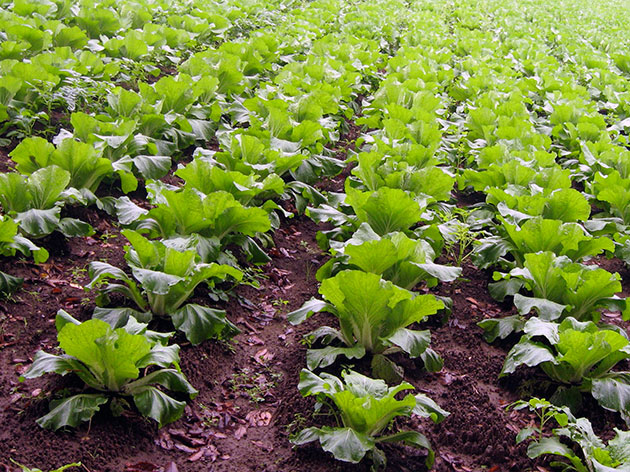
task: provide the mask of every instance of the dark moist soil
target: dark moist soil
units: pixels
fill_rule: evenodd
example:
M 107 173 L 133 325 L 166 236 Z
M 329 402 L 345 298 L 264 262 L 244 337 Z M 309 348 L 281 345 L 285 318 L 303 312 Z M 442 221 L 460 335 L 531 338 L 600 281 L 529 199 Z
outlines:
M 131 411 L 114 418 L 105 407 L 89 424 L 56 433 L 40 429 L 34 421 L 48 411 L 49 401 L 67 390 L 81 389 L 80 383 L 69 377 L 50 376 L 19 382 L 39 348 L 55 353 L 56 339 L 54 317 L 60 307 L 82 320 L 88 319 L 94 307 L 94 294 L 84 291 L 89 261 L 101 260 L 124 268 L 124 239 L 111 219 L 101 211 L 77 208 L 69 213 L 91 223 L 97 232 L 91 237 L 65 240 L 54 235 L 38 242 L 51 253 L 48 263 L 37 265 L 27 260 L 0 258 L 0 270 L 24 278 L 24 287 L 0 306 L 0 470 L 18 470 L 9 459 L 47 471 L 80 460 L 85 471 L 163 472 L 188 471 L 313 471 L 369 471 L 369 460 L 357 466 L 337 462 L 315 444 L 293 449 L 288 436 L 310 425 L 332 424 L 328 416 L 313 417 L 313 399 L 303 399 L 297 389 L 299 372 L 305 365 L 304 335 L 324 322 L 335 323 L 332 318 L 320 313 L 296 328 L 286 323 L 286 314 L 317 294 L 316 270 L 327 260 L 315 243 L 319 227 L 303 216 L 285 221 L 274 235 L 275 247 L 268 250 L 273 261 L 259 268 L 250 267 L 248 278 L 259 286 L 239 285 L 228 302 L 213 303 L 204 289 L 196 292 L 193 301 L 225 309 L 230 320 L 242 330 L 232 341 L 211 341 L 193 347 L 180 336 L 182 370 L 200 393 L 188 406 L 182 419 L 158 431 L 156 424 Z M 487 317 L 505 316 L 513 311 L 509 303 L 500 304 L 491 299 L 486 288 L 492 272 L 481 271 L 466 263 L 462 280 L 438 286 L 431 292 L 453 298 L 453 314 L 443 323 L 436 319 L 427 323 L 432 332 L 432 346 L 445 359 L 442 372 L 427 374 L 419 363 L 403 357 L 395 358 L 404 368 L 406 379 L 452 414 L 439 426 L 416 417 L 396 422 L 396 428 L 421 430 L 431 441 L 436 454 L 435 471 L 547 471 L 546 462 L 526 459 L 526 445 L 515 446 L 515 436 L 522 427 L 535 425 L 532 413 L 507 411 L 505 407 L 523 396 L 545 394 L 536 387 L 542 378 L 535 369 L 524 370 L 501 382 L 497 377 L 512 340 L 488 345 L 476 323 Z M 426 471 L 424 451 L 397 445 L 385 446 L 390 471 Z M 621 425 L 616 417 L 589 403 L 586 408 L 597 432 Z M 592 261 L 622 275 L 625 295 L 630 293 L 627 268 L 617 261 L 602 258 Z M 339 177 L 322 182 L 321 189 L 340 191 L 351 167 Z M 8 170 L 5 153 L 0 158 L 1 170 Z M 133 197 L 141 204 L 141 192 Z M 365 371 L 365 362 L 356 368 Z

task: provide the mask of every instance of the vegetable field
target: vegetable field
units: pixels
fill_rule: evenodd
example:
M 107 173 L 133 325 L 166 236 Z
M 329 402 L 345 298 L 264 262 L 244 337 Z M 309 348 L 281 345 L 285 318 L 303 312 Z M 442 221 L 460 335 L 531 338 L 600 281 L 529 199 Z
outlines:
M 630 471 L 630 309 L 625 300 L 630 290 L 630 4 L 625 0 L 519 0 L 351 0 L 0 0 L 0 471 L 176 472 L 199 471 L 566 471 L 589 472 Z

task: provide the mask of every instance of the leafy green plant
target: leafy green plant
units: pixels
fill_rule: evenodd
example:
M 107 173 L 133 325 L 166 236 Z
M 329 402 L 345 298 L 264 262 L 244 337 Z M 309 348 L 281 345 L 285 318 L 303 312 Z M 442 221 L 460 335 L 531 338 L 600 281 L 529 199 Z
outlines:
M 325 345 L 339 340 L 344 347 L 331 346 L 307 351 L 307 364 L 310 369 L 329 366 L 340 354 L 350 358 L 362 358 L 367 352 L 374 355 L 372 365 L 374 373 L 387 379 L 401 378 L 401 369 L 384 356 L 395 351 L 402 351 L 413 357 L 420 357 L 429 371 L 439 371 L 442 366 L 442 359 L 429 347 L 431 334 L 429 330 L 418 331 L 407 328 L 413 323 L 419 322 L 443 308 L 444 304 L 432 295 L 416 295 L 395 285 L 391 282 L 382 280 L 378 275 L 354 270 L 346 270 L 322 282 L 319 291 L 326 301 L 312 299 L 304 304 L 301 308 L 287 315 L 287 319 L 293 324 L 300 323 L 315 313 L 325 311 L 334 315 L 339 320 L 340 330 L 326 326 L 319 328 L 309 335 L 315 340 L 321 340 Z
M 563 471 L 590 472 L 630 471 L 630 452 L 627 447 L 630 440 L 630 432 L 620 430 L 615 428 L 615 436 L 606 443 L 594 433 L 591 423 L 585 418 L 576 418 L 568 408 L 554 405 L 543 399 L 534 398 L 527 401 L 520 401 L 510 406 L 517 410 L 527 408 L 538 416 L 540 420 L 540 426 L 537 432 L 531 428 L 522 429 L 517 436 L 517 442 L 521 442 L 531 438 L 536 433 L 536 437 L 528 444 L 527 455 L 533 459 L 546 455 L 564 458 L 570 462 L 558 461 L 552 461 L 550 465 Z M 551 420 L 555 421 L 559 427 L 552 430 L 552 436 L 543 436 L 543 426 Z M 574 447 L 569 447 L 561 441 L 564 437 L 576 445 L 582 453 L 576 453 Z
M 616 329 L 600 329 L 593 321 L 581 322 L 571 317 L 567 317 L 560 324 L 535 318 L 528 320 L 523 329 L 525 334 L 507 355 L 500 375 L 504 376 L 514 372 L 520 365 L 539 366 L 551 379 L 565 386 L 555 394 L 575 404 L 580 404 L 580 393 L 585 392 L 591 393 L 601 406 L 607 409 L 621 412 L 625 415 L 630 414 L 630 400 L 627 393 L 630 389 L 630 372 L 611 371 L 622 360 L 630 358 L 630 341 Z
M 521 187 L 509 187 L 505 190 L 497 188 L 486 189 L 487 196 L 486 200 L 489 204 L 494 205 L 500 214 L 511 221 L 518 223 L 523 220 L 537 216 L 541 216 L 545 219 L 554 220 L 559 220 L 563 222 L 576 222 L 588 220 L 591 213 L 591 207 L 585 196 L 573 188 L 562 188 L 556 189 L 547 183 L 543 183 L 542 189 L 538 188 L 533 189 Z
M 91 389 L 99 393 L 82 393 L 51 402 L 51 411 L 36 421 L 40 426 L 55 430 L 66 426 L 75 427 L 84 421 L 90 420 L 102 405 L 109 403 L 112 412 L 119 415 L 126 402 L 125 397 L 131 397 L 140 414 L 153 418 L 161 426 L 177 420 L 183 412 L 185 402 L 176 400 L 157 386 L 176 392 L 180 392 L 192 398 L 198 393 L 188 382 L 179 367 L 179 346 L 165 346 L 171 334 L 161 334 L 148 331 L 145 325 L 132 320 L 124 327 L 114 329 L 107 323 L 95 318 L 81 323 L 61 310 L 56 319 L 59 347 L 64 351 L 64 355 L 55 355 L 40 351 L 36 354 L 33 363 L 24 375 L 28 380 L 50 372 L 64 375 L 74 372 Z
M 29 175 L 40 169 L 53 165 L 65 170 L 69 173 L 70 179 L 67 185 L 78 190 L 85 189 L 93 193 L 97 190 L 102 180 L 113 173 L 112 163 L 108 159 L 101 157 L 99 152 L 90 145 L 70 139 L 64 139 L 57 147 L 42 138 L 36 137 L 24 139 L 10 154 L 11 158 L 17 165 L 17 171 Z
M 230 192 L 242 205 L 249 205 L 254 202 L 259 202 L 271 197 L 282 195 L 285 185 L 283 180 L 277 174 L 271 174 L 262 179 L 255 174 L 247 175 L 237 171 L 228 171 L 221 169 L 218 165 L 214 165 L 201 157 L 198 157 L 185 166 L 181 166 L 174 174 L 184 179 L 186 187 L 193 188 L 206 195 L 219 191 Z
M 410 228 L 421 222 L 423 212 L 426 208 L 426 202 L 416 200 L 403 190 L 383 187 L 373 192 L 366 192 L 354 189 L 346 183 L 346 194 L 330 194 L 328 203 L 320 205 L 316 208 L 308 208 L 306 214 L 316 222 L 328 222 L 333 224 L 335 228 L 321 233 L 329 240 L 347 239 L 363 223 L 367 223 L 377 235 L 383 236 L 392 232 L 410 232 Z
M 324 450 L 333 454 L 336 459 L 344 462 L 359 463 L 369 451 L 375 468 L 385 467 L 386 463 L 385 455 L 377 446 L 383 443 L 401 442 L 406 445 L 426 449 L 428 454 L 426 461 L 427 467 L 431 467 L 435 458 L 429 440 L 419 431 L 402 431 L 386 434 L 394 418 L 414 415 L 432 419 L 437 424 L 450 414 L 440 408 L 436 403 L 424 394 L 414 395 L 410 393 L 400 400 L 395 397 L 400 392 L 413 389 L 412 385 L 405 382 L 393 387 L 388 387 L 384 381 L 372 379 L 353 371 L 343 371 L 342 380 L 330 374 L 324 373 L 319 376 L 304 368 L 300 374 L 300 381 L 298 387 L 303 396 L 313 396 L 317 397 L 316 411 L 324 405 L 329 407 L 339 423 L 336 427 L 325 426 L 320 428 L 312 427 L 304 429 L 291 438 L 292 444 L 301 445 L 318 440 Z
M 462 268 L 442 265 L 434 262 L 436 255 L 434 250 L 429 243 L 421 239 L 412 239 L 400 232 L 392 232 L 382 237 L 375 233 L 367 223 L 362 223 L 351 239 L 342 244 L 331 240 L 331 251 L 335 256 L 317 271 L 317 279 L 321 281 L 337 273 L 342 269 L 353 268 L 376 274 L 400 287 L 410 290 L 423 280 L 429 288 L 435 286 L 439 281 L 446 282 L 451 282 L 461 275 Z
M 612 274 L 596 266 L 589 266 L 572 262 L 567 256 L 557 256 L 550 251 L 525 254 L 523 266 L 512 269 L 508 274 L 494 273 L 494 279 L 504 279 L 489 286 L 490 292 L 495 298 L 501 300 L 508 295 L 514 295 L 520 288 L 525 288 L 533 293 L 533 298 L 520 295 L 515 296 L 515 303 L 522 314 L 526 314 L 536 307 L 540 316 L 548 320 L 571 316 L 579 320 L 598 320 L 600 316 L 598 309 L 605 308 L 623 311 L 625 317 L 630 316 L 625 309 L 625 300 L 618 298 L 615 294 L 621 292 L 620 276 L 616 273 Z
M 0 174 L 0 204 L 5 213 L 12 217 L 19 225 L 20 230 L 27 236 L 31 238 L 42 238 L 57 230 L 68 237 L 79 236 L 87 236 L 93 234 L 93 230 L 90 225 L 74 218 L 61 218 L 61 209 L 68 201 L 82 198 L 76 194 L 66 189 L 71 179 L 70 173 L 55 165 L 50 166 L 37 170 L 27 177 L 14 173 L 6 173 Z
M 86 288 L 99 288 L 100 294 L 97 301 L 103 306 L 109 302 L 109 294 L 120 293 L 131 300 L 140 311 L 131 309 L 98 309 L 96 316 L 106 320 L 117 327 L 125 324 L 130 315 L 143 322 L 149 322 L 153 316 L 170 318 L 175 328 L 183 332 L 193 344 L 198 344 L 212 336 L 233 334 L 239 330 L 226 319 L 224 311 L 186 302 L 198 285 L 204 283 L 212 287 L 216 280 L 223 281 L 230 277 L 237 280 L 242 279 L 242 274 L 239 270 L 227 265 L 201 263 L 195 248 L 195 241 L 182 240 L 174 240 L 162 242 L 149 240 L 133 230 L 125 230 L 121 232 L 132 245 L 125 248 L 125 258 L 131 268 L 133 276 L 129 276 L 121 269 L 104 262 L 90 262 L 89 273 L 91 281 Z
M 225 191 L 218 191 L 205 195 L 193 188 L 185 188 L 180 191 L 168 190 L 159 188 L 155 197 L 156 207 L 148 210 L 139 207 L 123 196 L 117 203 L 118 217 L 123 225 L 132 225 L 137 229 L 148 233 L 150 237 L 167 238 L 177 238 L 181 236 L 197 235 L 204 239 L 205 249 L 199 246 L 198 250 L 203 256 L 204 261 L 210 262 L 218 257 L 219 250 L 212 250 L 213 259 L 205 250 L 210 246 L 223 248 L 230 243 L 240 244 L 247 254 L 258 262 L 267 262 L 268 258 L 252 238 L 260 233 L 268 231 L 271 227 L 269 215 L 264 209 L 256 207 L 245 207 L 232 194 Z
M 604 237 L 593 237 L 580 224 L 573 222 L 565 222 L 537 217 L 525 220 L 520 226 L 510 223 L 499 215 L 498 220 L 502 224 L 499 228 L 501 235 L 480 240 L 475 249 L 473 260 L 478 267 L 486 268 L 501 261 L 502 265 L 522 267 L 527 254 L 546 251 L 551 252 L 558 256 L 566 256 L 575 262 L 597 255 L 604 251 L 611 252 L 615 251 L 615 244 L 611 239 Z M 513 258 L 513 264 L 501 258 L 509 252 Z

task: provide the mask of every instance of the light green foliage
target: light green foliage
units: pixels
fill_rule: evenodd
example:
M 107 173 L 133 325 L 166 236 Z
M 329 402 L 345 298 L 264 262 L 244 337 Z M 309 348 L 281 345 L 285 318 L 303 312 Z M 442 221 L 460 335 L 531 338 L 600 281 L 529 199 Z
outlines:
M 170 336 L 147 331 L 145 326 L 132 319 L 126 326 L 114 329 L 107 323 L 96 318 L 80 323 L 65 312 L 60 311 L 56 320 L 59 346 L 66 354 L 54 355 L 39 350 L 29 370 L 24 374 L 24 378 L 35 378 L 47 373 L 57 373 L 63 375 L 75 372 L 88 387 L 101 393 L 82 393 L 51 402 L 51 411 L 37 421 L 40 426 L 56 430 L 66 426 L 77 427 L 81 422 L 89 420 L 104 404 L 112 401 L 112 395 L 131 396 L 140 413 L 154 419 L 161 426 L 180 418 L 186 403 L 175 399 L 159 389 L 157 385 L 176 392 L 181 392 L 193 397 L 198 393 L 188 382 L 179 369 L 179 346 L 167 346 L 163 344 Z M 157 367 L 149 373 L 141 375 L 141 370 L 151 366 Z
M 490 291 L 497 298 L 502 299 L 507 295 L 513 295 L 521 286 L 530 291 L 535 299 L 543 299 L 564 306 L 564 312 L 540 313 L 545 319 L 554 319 L 560 316 L 571 316 L 579 320 L 598 320 L 600 315 L 598 309 L 605 307 L 625 311 L 625 300 L 617 298 L 615 294 L 621 291 L 620 277 L 596 266 L 589 266 L 572 262 L 567 256 L 557 256 L 551 252 L 525 253 L 523 267 L 514 268 L 507 274 L 495 273 L 495 279 L 505 279 L 490 287 Z M 521 313 L 527 314 L 528 310 Z
M 551 462 L 551 465 L 565 470 L 573 470 L 579 472 L 599 472 L 622 471 L 630 470 L 630 451 L 628 447 L 630 436 L 630 432 L 620 430 L 615 428 L 615 436 L 606 442 L 594 433 L 593 428 L 588 419 L 574 416 L 568 408 L 555 406 L 543 399 L 534 398 L 526 402 L 521 400 L 512 406 L 516 409 L 528 408 L 539 416 L 541 421 L 538 437 L 528 444 L 527 454 L 532 459 L 546 455 L 567 459 L 569 463 L 562 461 Z M 543 437 L 542 433 L 544 424 L 551 420 L 559 426 L 552 430 L 552 436 Z M 534 432 L 532 428 L 522 430 L 517 437 L 517 443 L 530 438 Z M 577 453 L 560 440 L 566 438 L 577 446 L 581 453 Z
M 81 196 L 67 189 L 71 179 L 70 173 L 53 164 L 35 171 L 27 177 L 14 173 L 6 173 L 0 174 L 0 203 L 5 213 L 13 218 L 19 225 L 20 230 L 29 238 L 41 238 L 56 230 L 68 237 L 93 235 L 93 230 L 90 225 L 74 218 L 61 217 L 61 208 L 69 201 L 81 199 Z
M 140 311 L 127 309 L 101 309 L 98 316 L 106 319 L 116 326 L 124 325 L 131 316 L 147 323 L 154 316 L 171 318 L 176 329 L 183 331 L 193 344 L 197 344 L 211 337 L 238 332 L 237 328 L 226 319 L 224 311 L 193 304 L 185 304 L 199 284 L 206 283 L 211 289 L 216 281 L 221 281 L 231 278 L 238 280 L 242 279 L 242 272 L 230 266 L 213 263 L 203 263 L 195 250 L 195 240 L 171 240 L 170 243 L 149 240 L 133 230 L 123 230 L 122 234 L 128 239 L 131 245 L 126 247 L 125 258 L 132 270 L 132 278 L 122 270 L 105 262 L 90 262 L 89 274 L 92 282 L 86 287 L 100 289 L 99 303 L 106 306 L 109 293 L 120 293 L 129 298 Z
M 423 280 L 429 287 L 435 286 L 439 281 L 450 282 L 456 279 L 461 273 L 461 268 L 442 265 L 434 262 L 436 255 L 434 249 L 426 241 L 419 239 L 412 239 L 400 232 L 394 232 L 382 237 L 375 233 L 367 223 L 363 223 L 351 239 L 342 244 L 331 242 L 335 257 L 328 262 L 318 270 L 317 277 L 321 282 L 325 277 L 333 275 L 344 268 L 357 268 L 364 271 L 376 274 L 400 287 L 411 290 Z
M 520 365 L 535 366 L 540 365 L 544 372 L 553 380 L 565 385 L 574 392 L 590 392 L 597 401 L 605 408 L 627 414 L 630 410 L 630 402 L 628 398 L 630 373 L 626 372 L 612 371 L 616 364 L 630 357 L 630 341 L 616 329 L 600 329 L 594 322 L 580 322 L 570 317 L 565 319 L 559 324 L 535 318 L 530 319 L 523 327 L 525 334 L 521 339 L 508 353 L 500 376 L 512 373 Z
M 287 319 L 294 324 L 298 324 L 316 312 L 325 311 L 334 315 L 339 321 L 340 330 L 327 327 L 320 328 L 310 334 L 316 339 L 321 338 L 326 345 L 335 340 L 340 341 L 345 347 L 328 346 L 321 349 L 312 349 L 307 352 L 307 363 L 310 368 L 325 367 L 333 363 L 339 354 L 351 358 L 362 358 L 366 352 L 373 354 L 373 369 L 383 372 L 389 378 L 399 375 L 397 368 L 381 355 L 400 349 L 412 357 L 422 357 L 428 370 L 440 370 L 442 363 L 438 355 L 428 347 L 430 342 L 430 330 L 417 331 L 408 328 L 412 323 L 419 322 L 443 308 L 444 304 L 432 295 L 415 295 L 408 291 L 400 288 L 374 274 L 353 270 L 339 272 L 336 276 L 324 280 L 319 290 L 326 302 L 314 299 L 306 303 L 302 308 L 287 315 Z
M 307 428 L 299 432 L 291 439 L 292 443 L 299 445 L 318 440 L 324 450 L 333 454 L 335 458 L 346 462 L 357 463 L 363 459 L 366 453 L 370 452 L 375 463 L 385 459 L 373 456 L 384 454 L 377 447 L 380 442 L 401 442 L 407 445 L 426 449 L 428 453 L 426 463 L 429 468 L 433 464 L 434 456 L 430 443 L 424 435 L 416 431 L 397 432 L 385 434 L 394 418 L 414 414 L 431 419 L 438 424 L 449 414 L 424 394 L 414 395 L 410 393 L 399 400 L 395 394 L 414 388 L 406 382 L 390 388 L 383 380 L 375 380 L 352 371 L 345 371 L 342 375 L 343 380 L 326 373 L 319 376 L 304 368 L 301 373 L 298 387 L 303 396 L 315 396 L 320 404 L 330 405 L 329 401 L 333 402 L 332 411 L 340 420 L 337 427 Z

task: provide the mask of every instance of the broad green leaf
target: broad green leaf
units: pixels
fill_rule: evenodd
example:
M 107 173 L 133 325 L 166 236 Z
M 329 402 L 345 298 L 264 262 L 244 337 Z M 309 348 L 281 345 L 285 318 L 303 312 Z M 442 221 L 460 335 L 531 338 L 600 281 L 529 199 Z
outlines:
M 404 379 L 404 369 L 386 356 L 381 354 L 376 354 L 372 357 L 371 366 L 371 375 L 378 379 L 382 379 L 389 384 L 396 384 L 402 382 Z
M 530 367 L 538 365 L 544 362 L 554 362 L 554 356 L 551 350 L 543 344 L 534 342 L 526 338 L 524 338 L 509 351 L 506 357 L 500 376 L 503 376 L 513 372 L 519 365 L 526 365 Z
M 398 346 L 412 358 L 417 357 L 424 353 L 430 344 L 431 338 L 431 334 L 429 330 L 417 331 L 404 328 L 400 328 L 387 339 L 395 345 Z
M 238 328 L 227 319 L 225 311 L 210 308 L 194 304 L 187 304 L 178 310 L 170 314 L 174 327 L 184 333 L 189 341 L 194 345 L 216 336 L 229 336 L 239 332 Z
M 521 315 L 527 315 L 534 309 L 535 309 L 539 317 L 545 320 L 554 320 L 559 318 L 567 307 L 566 305 L 562 305 L 543 298 L 538 298 L 526 297 L 520 294 L 514 294 L 514 304 Z
M 32 197 L 32 208 L 39 209 L 50 209 L 59 201 L 61 194 L 70 182 L 71 175 L 66 170 L 54 165 L 52 165 L 36 171 L 29 176 L 27 180 L 28 191 Z
M 574 452 L 568 447 L 560 442 L 559 438 L 553 437 L 548 438 L 543 438 L 539 441 L 533 442 L 528 446 L 527 453 L 528 457 L 533 459 L 545 454 L 559 455 L 570 459 L 576 456 Z
M 287 314 L 287 319 L 291 324 L 295 325 L 299 324 L 304 321 L 312 315 L 325 310 L 330 309 L 330 305 L 323 301 L 313 298 L 304 303 L 304 305 L 300 308 Z
M 75 427 L 84 421 L 91 419 L 94 414 L 100 410 L 100 406 L 108 402 L 108 398 L 101 394 L 80 394 L 55 402 L 51 402 L 51 411 L 37 420 L 37 424 L 44 428 L 55 430 L 66 426 Z
M 443 409 L 434 401 L 425 394 L 415 394 L 416 405 L 413 410 L 413 413 L 424 418 L 430 418 L 435 423 L 439 423 L 451 414 Z
M 133 395 L 134 403 L 142 415 L 155 419 L 158 423 L 159 427 L 163 426 L 179 419 L 183 413 L 186 403 L 175 399 L 153 386 L 146 386 L 138 389 Z
M 347 186 L 347 193 L 346 202 L 352 206 L 360 222 L 367 222 L 376 233 L 383 235 L 396 231 L 405 231 L 419 222 L 424 208 L 406 193 L 402 190 L 384 187 L 373 193 L 361 192 Z
M 329 346 L 318 349 L 309 349 L 306 353 L 306 357 L 307 367 L 312 370 L 326 367 L 334 363 L 337 357 L 341 355 L 349 359 L 355 359 L 362 358 L 365 354 L 365 349 L 359 345 L 349 347 L 337 347 Z
M 29 236 L 35 238 L 40 238 L 52 233 L 52 232 L 56 230 L 60 222 L 60 217 L 61 207 L 55 207 L 48 209 L 31 209 L 16 215 L 15 220 L 19 224 L 21 229 Z
M 15 277 L 0 271 L 0 295 L 7 296 L 13 293 L 18 290 L 21 286 L 23 282 L 22 278 Z
M 94 375 L 102 384 L 103 388 L 113 392 L 118 391 L 127 380 L 138 378 L 139 372 L 136 363 L 150 352 L 151 346 L 147 340 L 141 335 L 131 335 L 122 328 L 114 330 L 105 322 L 97 319 L 93 319 L 85 322 L 80 325 L 66 324 L 59 333 L 58 337 L 59 345 L 67 354 L 76 358 L 87 366 Z
M 626 372 L 614 372 L 604 376 L 592 380 L 592 394 L 601 406 L 609 410 L 623 412 L 626 414 L 630 411 L 630 374 Z
M 332 453 L 335 458 L 344 462 L 357 463 L 361 461 L 367 451 L 371 450 L 374 446 L 374 441 L 366 435 L 357 432 L 350 428 L 336 428 L 324 427 L 319 430 L 318 437 L 323 449 L 328 452 Z
M 497 339 L 504 339 L 514 332 L 519 332 L 523 329 L 525 322 L 520 316 L 515 315 L 499 318 L 492 318 L 481 321 L 477 324 L 484 330 L 484 339 L 490 343 Z
M 77 361 L 66 356 L 60 356 L 47 353 L 43 351 L 38 351 L 35 356 L 31 365 L 24 375 L 26 379 L 35 378 L 47 373 L 56 373 L 62 375 L 66 374 L 74 369 Z

